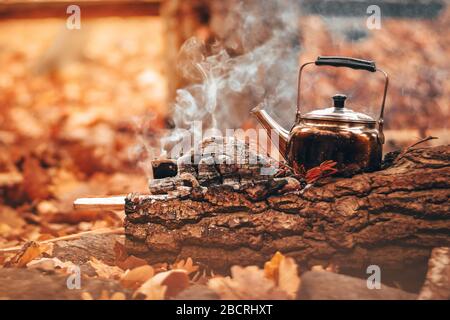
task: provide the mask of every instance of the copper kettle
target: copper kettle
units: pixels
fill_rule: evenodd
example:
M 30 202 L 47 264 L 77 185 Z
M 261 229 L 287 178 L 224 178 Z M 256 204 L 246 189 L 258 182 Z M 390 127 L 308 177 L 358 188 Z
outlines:
M 382 147 L 384 143 L 383 124 L 383 115 L 389 79 L 387 74 L 376 66 L 373 61 L 345 57 L 325 56 L 319 56 L 316 61 L 308 62 L 302 65 L 299 71 L 296 121 L 290 131 L 283 128 L 264 110 L 258 107 L 251 111 L 266 130 L 270 138 L 278 137 L 278 147 L 281 154 L 292 167 L 307 169 L 318 166 L 325 161 L 332 160 L 337 162 L 337 169 L 342 170 L 348 169 L 357 170 L 375 170 L 380 167 L 382 156 Z M 333 106 L 324 109 L 320 109 L 304 114 L 300 112 L 300 100 L 301 74 L 304 67 L 311 64 L 318 66 L 325 66 L 344 67 L 372 72 L 378 71 L 384 75 L 385 79 L 384 91 L 379 118 L 376 120 L 366 114 L 353 111 L 345 105 L 346 96 L 341 94 L 333 95 Z

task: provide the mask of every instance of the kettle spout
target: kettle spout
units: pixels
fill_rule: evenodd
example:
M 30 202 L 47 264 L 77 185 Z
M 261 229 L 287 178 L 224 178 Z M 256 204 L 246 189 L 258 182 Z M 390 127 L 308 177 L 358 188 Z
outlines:
M 289 132 L 280 125 L 264 110 L 263 110 L 261 105 L 259 105 L 250 111 L 257 119 L 261 124 L 266 131 L 268 136 L 272 142 L 278 149 L 281 155 L 286 159 L 286 155 L 288 142 Z

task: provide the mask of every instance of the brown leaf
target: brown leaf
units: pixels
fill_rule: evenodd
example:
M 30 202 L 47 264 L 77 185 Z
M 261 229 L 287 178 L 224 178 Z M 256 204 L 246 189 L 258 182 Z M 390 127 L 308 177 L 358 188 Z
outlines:
M 206 285 L 209 279 L 211 279 L 213 276 L 207 273 L 206 269 L 201 270 L 203 271 L 198 271 L 192 276 L 191 281 L 197 283 L 195 284 L 199 284 Z
M 94 257 L 91 257 L 91 259 L 88 263 L 93 267 L 97 274 L 100 278 L 111 279 L 120 279 L 122 276 L 124 272 L 123 270 L 116 266 L 111 266 L 106 264 L 99 260 Z
M 136 291 L 134 296 L 132 297 L 135 297 L 139 295 L 143 295 L 145 298 L 145 300 L 164 300 L 167 288 L 168 287 L 157 283 L 152 283 L 151 279 L 146 282 Z
M 43 271 L 53 271 L 57 269 L 67 270 L 75 266 L 72 262 L 68 261 L 67 262 L 63 262 L 58 258 L 54 257 L 52 258 L 45 258 L 35 259 L 29 262 L 26 266 L 30 269 L 37 269 Z
M 148 298 L 155 299 L 161 294 L 164 294 L 162 298 L 170 298 L 175 296 L 189 286 L 189 280 L 188 275 L 186 271 L 181 269 L 175 269 L 168 271 L 159 273 L 147 281 L 137 290 L 135 294 L 139 293 L 144 295 Z
M 14 210 L 13 208 L 6 206 L 0 206 L 0 237 L 11 237 L 19 235 L 22 227 L 26 226 L 26 223 L 19 213 L 18 210 Z
M 115 292 L 115 293 L 111 295 L 110 300 L 126 300 L 126 297 L 124 293 L 122 292 Z
M 154 271 L 152 267 L 148 265 L 144 265 L 146 266 L 140 266 L 131 270 L 127 270 L 123 276 L 122 277 L 120 282 L 125 288 L 136 289 L 139 287 L 148 280 L 153 277 L 154 273 Z
M 193 260 L 189 257 L 186 261 L 186 262 L 183 260 L 181 260 L 172 265 L 172 268 L 175 269 L 181 269 L 185 270 L 188 274 L 198 271 L 199 267 L 198 265 L 194 265 Z
M 279 267 L 281 260 L 285 258 L 284 257 L 278 250 L 271 259 L 271 260 L 267 261 L 264 266 L 264 270 L 265 276 L 269 279 L 273 280 L 276 283 L 278 283 L 278 279 Z
M 124 245 L 120 242 L 116 241 L 114 246 L 115 258 L 115 264 L 123 270 L 133 269 L 142 266 L 148 265 L 148 263 L 143 259 L 133 256 L 134 255 L 129 256 Z
M 40 200 L 47 199 L 50 195 L 48 188 L 50 184 L 50 178 L 47 173 L 45 169 L 40 165 L 39 160 L 33 157 L 27 157 L 23 165 L 23 187 L 25 192 L 31 200 Z
M 51 255 L 53 248 L 53 243 L 47 244 L 39 244 L 38 242 L 30 241 L 23 245 L 22 249 L 5 264 L 5 267 L 17 267 L 21 268 L 26 266 L 29 262 L 40 256 L 41 254 L 46 253 Z
M 315 265 L 311 267 L 311 271 L 320 272 L 324 272 L 326 271 L 324 267 L 321 265 Z
M 278 280 L 278 287 L 282 290 L 286 292 L 291 299 L 295 298 L 299 289 L 300 283 L 300 278 L 298 275 L 297 265 L 293 258 L 288 257 L 281 260 L 279 265 Z
M 310 169 L 306 172 L 306 176 L 305 177 L 308 183 L 312 183 L 320 179 L 334 174 L 338 172 L 338 171 L 335 167 L 337 163 L 337 162 L 329 160 L 323 162 L 318 166 Z
M 81 295 L 81 299 L 84 300 L 94 300 L 93 295 L 92 297 L 91 293 L 87 292 L 82 292 Z
M 293 258 L 286 257 L 277 251 L 270 261 L 266 262 L 264 268 L 264 272 L 266 277 L 274 281 L 277 286 L 282 290 L 287 293 L 290 298 L 295 298 L 297 292 L 299 288 L 300 283 L 300 279 L 298 275 L 297 266 Z
M 155 263 L 157 264 L 152 264 L 153 269 L 154 267 L 155 273 L 156 274 L 162 272 L 168 271 L 168 264 L 166 263 Z
M 59 212 L 57 211 L 60 211 L 55 201 L 44 200 L 44 201 L 39 202 L 37 206 L 36 207 L 37 211 L 40 215 L 51 214 L 55 214 Z
M 108 291 L 104 289 L 102 289 L 100 296 L 98 299 L 99 300 L 110 300 Z
M 104 289 L 101 292 L 99 297 L 97 298 L 99 299 L 94 299 L 94 298 L 90 292 L 82 292 L 81 295 L 81 299 L 84 300 L 126 300 L 126 295 L 122 292 L 116 292 L 114 293 L 110 296 L 108 291 Z
M 334 264 L 330 264 L 325 268 L 321 265 L 315 265 L 311 267 L 311 271 L 316 271 L 331 272 L 338 273 L 339 269 L 340 268 L 336 265 Z
M 4 206 L 0 206 L 0 224 L 5 224 L 9 226 L 14 229 L 18 229 L 24 226 L 25 222 L 21 216 L 20 218 L 19 212 L 10 207 Z
M 15 171 L 5 172 L 0 172 L 0 187 L 5 187 L 17 185 L 22 183 L 23 181 L 23 177 L 21 173 L 14 170 Z
M 148 265 L 147 261 L 143 259 L 130 255 L 132 256 L 127 257 L 124 261 L 118 262 L 115 264 L 119 267 L 124 270 L 130 270 L 141 266 L 145 266 Z
M 239 266 L 233 266 L 231 269 L 231 273 L 232 277 L 218 277 L 208 280 L 208 287 L 217 293 L 222 299 L 230 300 L 243 299 L 257 300 L 266 299 L 287 299 L 288 295 L 277 287 L 274 282 L 266 277 L 264 271 L 255 266 L 249 266 L 244 268 Z

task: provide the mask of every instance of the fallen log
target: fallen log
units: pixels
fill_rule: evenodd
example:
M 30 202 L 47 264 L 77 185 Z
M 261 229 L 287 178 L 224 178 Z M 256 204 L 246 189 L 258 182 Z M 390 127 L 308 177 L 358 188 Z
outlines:
M 377 172 L 358 174 L 350 178 L 338 177 L 328 177 L 302 190 L 302 182 L 290 176 L 257 178 L 254 171 L 249 179 L 240 173 L 249 167 L 242 166 L 235 172 L 226 165 L 214 167 L 218 170 L 203 170 L 200 164 L 192 170 L 189 185 L 186 184 L 186 167 L 176 176 L 151 182 L 150 189 L 157 193 L 167 192 L 167 197 L 143 196 L 130 195 L 126 198 L 125 213 L 126 246 L 130 253 L 146 259 L 151 263 L 172 261 L 189 257 L 216 270 L 226 270 L 232 265 L 261 265 L 277 251 L 295 258 L 299 264 L 308 267 L 317 264 L 336 264 L 344 273 L 365 275 L 367 265 L 378 264 L 386 275 L 388 271 L 398 271 L 402 274 L 421 274 L 414 291 L 418 289 L 425 276 L 428 258 L 433 247 L 450 246 L 450 145 L 409 151 L 385 169 Z M 202 181 L 199 176 L 202 170 L 209 179 Z

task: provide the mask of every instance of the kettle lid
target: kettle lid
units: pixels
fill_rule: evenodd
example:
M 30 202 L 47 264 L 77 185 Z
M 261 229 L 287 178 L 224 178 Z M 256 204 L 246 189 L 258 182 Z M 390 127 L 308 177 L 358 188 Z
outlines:
M 332 97 L 334 102 L 334 106 L 329 108 L 321 109 L 312 111 L 300 117 L 306 119 L 325 120 L 338 121 L 342 122 L 363 123 L 375 123 L 376 121 L 371 117 L 363 113 L 356 112 L 350 109 L 345 107 L 345 101 L 347 98 L 347 96 L 343 94 L 337 94 Z

